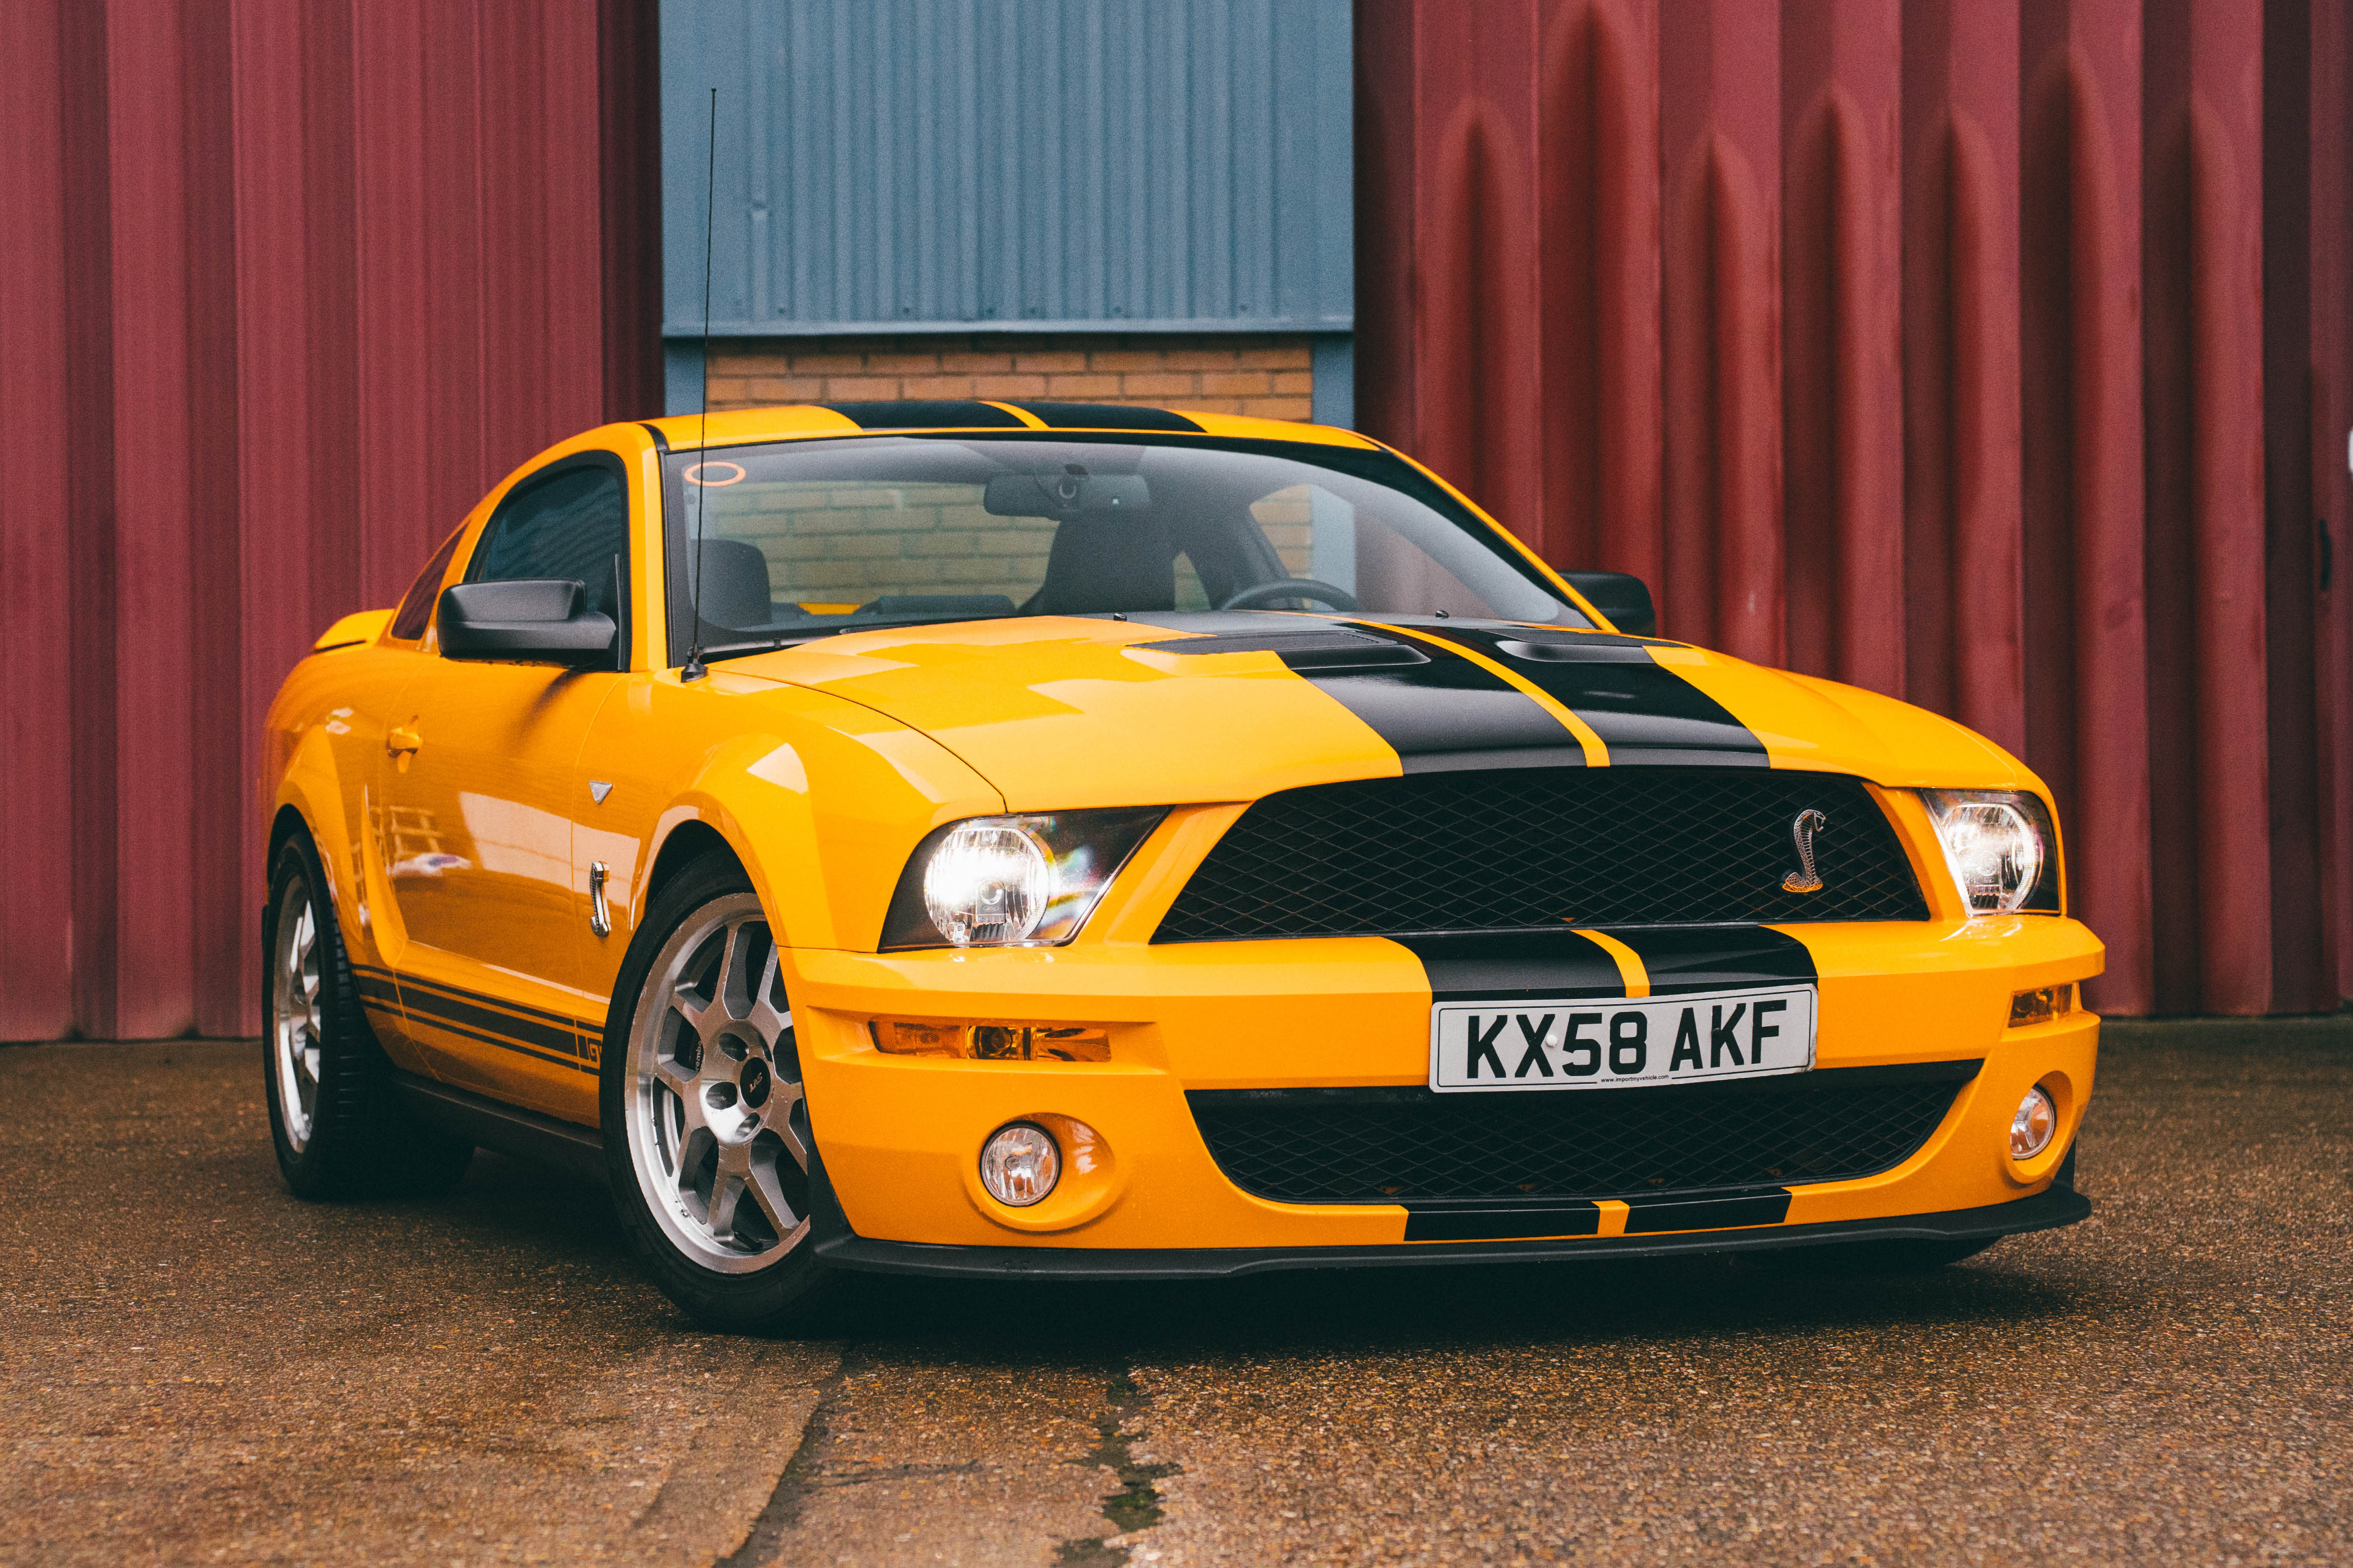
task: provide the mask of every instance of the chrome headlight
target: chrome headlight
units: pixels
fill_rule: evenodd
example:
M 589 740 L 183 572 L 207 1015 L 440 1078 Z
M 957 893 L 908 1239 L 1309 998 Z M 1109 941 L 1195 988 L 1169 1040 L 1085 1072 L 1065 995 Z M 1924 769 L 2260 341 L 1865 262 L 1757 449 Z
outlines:
M 2029 910 L 2056 912 L 2059 907 L 2055 835 L 2041 798 L 2025 792 L 1925 790 L 1921 792 L 1938 835 L 1947 866 L 1966 904 L 1973 915 Z
M 881 948 L 1057 945 L 1069 941 L 1083 924 L 1121 866 L 1166 814 L 1164 806 L 971 818 L 934 830 L 917 847 L 900 879 L 882 932 Z

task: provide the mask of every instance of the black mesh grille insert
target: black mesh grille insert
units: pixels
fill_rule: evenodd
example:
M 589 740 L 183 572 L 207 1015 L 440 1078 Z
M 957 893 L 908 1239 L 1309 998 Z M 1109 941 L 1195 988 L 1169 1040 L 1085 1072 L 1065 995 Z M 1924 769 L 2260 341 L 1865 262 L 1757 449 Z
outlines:
M 1290 1202 L 1394 1202 L 1410 1199 L 1588 1199 L 1816 1182 L 1861 1176 L 1894 1168 L 1915 1153 L 1939 1124 L 1961 1084 L 1955 1079 L 1888 1082 L 1872 1069 L 1829 1070 L 1741 1083 L 1567 1092 L 1440 1095 L 1421 1089 L 1193 1092 L 1188 1098 L 1208 1146 L 1229 1180 L 1260 1197 Z
M 1653 924 L 1925 920 L 1928 913 L 1901 843 L 1861 782 L 1846 776 L 1790 771 L 1613 767 L 1434 773 L 1281 791 L 1254 804 L 1212 849 L 1158 927 L 1156 942 Z M 1829 818 L 1811 841 L 1823 890 L 1809 894 L 1783 891 L 1783 879 L 1799 870 L 1791 822 L 1810 807 Z

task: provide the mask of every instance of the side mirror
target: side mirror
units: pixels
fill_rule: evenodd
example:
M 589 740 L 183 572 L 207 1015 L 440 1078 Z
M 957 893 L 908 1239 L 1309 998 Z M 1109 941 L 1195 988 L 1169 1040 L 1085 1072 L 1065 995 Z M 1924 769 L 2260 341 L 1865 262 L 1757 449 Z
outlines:
M 1619 630 L 1632 636 L 1657 636 L 1657 616 L 1651 592 L 1642 579 L 1627 574 L 1596 571 L 1567 571 L 1561 574 Z
M 445 590 L 438 600 L 438 623 L 441 652 L 452 658 L 557 664 L 575 668 L 610 668 L 617 629 L 612 617 L 586 608 L 586 586 L 577 580 L 517 580 L 461 584 Z

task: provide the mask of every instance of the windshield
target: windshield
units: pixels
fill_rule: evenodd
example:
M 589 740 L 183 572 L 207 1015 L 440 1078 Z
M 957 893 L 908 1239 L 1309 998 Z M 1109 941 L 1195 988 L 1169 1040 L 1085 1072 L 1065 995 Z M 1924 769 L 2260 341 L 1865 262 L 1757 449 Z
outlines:
M 670 660 L 682 664 L 693 637 L 696 560 L 705 654 L 741 651 L 865 626 L 1027 616 L 1250 609 L 1472 616 L 1582 626 L 1590 625 L 1504 540 L 1436 485 L 1388 452 L 1283 442 L 1056 435 L 1041 438 L 1009 434 L 855 437 L 796 441 L 674 454 L 666 460 Z

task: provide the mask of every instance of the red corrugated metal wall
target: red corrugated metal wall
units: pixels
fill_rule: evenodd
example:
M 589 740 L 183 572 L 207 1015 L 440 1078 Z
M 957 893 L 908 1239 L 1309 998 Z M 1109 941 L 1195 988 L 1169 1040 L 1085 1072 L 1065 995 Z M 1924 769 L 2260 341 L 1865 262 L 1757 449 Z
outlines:
M 2348 16 L 2330 0 L 1359 0 L 1359 421 L 1433 461 L 1560 562 L 1635 571 L 1654 584 L 1670 633 L 1896 694 L 1951 714 L 2024 755 L 2056 788 L 2069 831 L 2075 905 L 2111 947 L 2094 1004 L 2123 1014 L 2333 1009 L 2353 986 L 2353 647 L 2342 574 L 2353 511 L 2348 488 Z
M 16 0 L 0 7 L 0 1039 L 253 1033 L 259 855 L 251 795 L 258 721 L 285 669 L 337 615 L 393 601 L 431 548 L 491 482 L 550 441 L 607 419 L 659 411 L 653 0 Z

